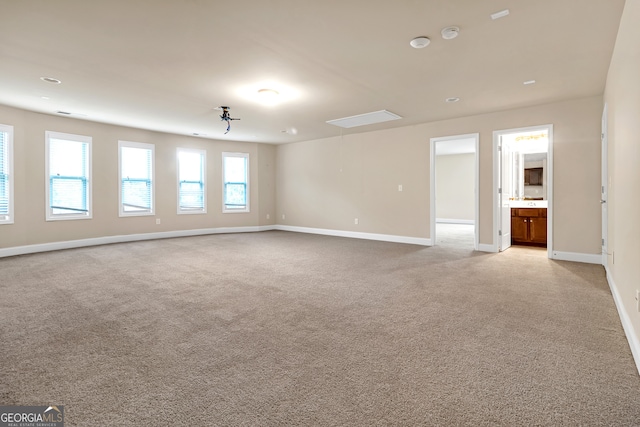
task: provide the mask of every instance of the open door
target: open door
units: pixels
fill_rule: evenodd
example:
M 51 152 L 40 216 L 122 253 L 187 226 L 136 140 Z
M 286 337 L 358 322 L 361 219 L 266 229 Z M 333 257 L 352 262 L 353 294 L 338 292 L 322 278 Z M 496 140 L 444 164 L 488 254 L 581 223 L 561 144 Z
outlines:
M 500 200 L 500 246 L 499 250 L 503 251 L 507 249 L 511 246 L 511 216 L 510 199 L 513 195 L 513 154 L 508 144 L 504 144 L 500 139 L 498 149 L 499 151 L 500 165 L 499 169 L 500 173 L 499 196 Z

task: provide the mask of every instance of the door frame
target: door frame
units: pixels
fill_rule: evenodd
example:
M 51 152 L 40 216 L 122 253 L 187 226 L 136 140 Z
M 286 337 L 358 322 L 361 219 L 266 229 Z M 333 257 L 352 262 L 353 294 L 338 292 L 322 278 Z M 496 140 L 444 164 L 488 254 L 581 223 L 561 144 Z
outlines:
M 549 141 L 547 155 L 547 199 L 548 203 L 547 212 L 547 258 L 553 258 L 553 171 L 553 124 L 541 125 L 500 130 L 493 131 L 493 236 L 493 252 L 500 252 L 500 222 L 501 218 L 500 213 L 500 206 L 501 198 L 499 192 L 500 187 L 499 178 L 500 169 L 502 165 L 501 157 L 498 149 L 501 136 L 517 133 L 526 133 L 547 130 Z
M 601 250 L 602 254 L 602 264 L 606 269 L 608 266 L 608 106 L 606 102 L 604 106 L 601 125 L 602 125 L 601 134 L 601 193 L 602 237 L 602 246 Z
M 479 133 L 467 134 L 430 138 L 430 237 L 432 246 L 436 246 L 436 176 L 435 172 L 436 166 L 436 144 L 439 142 L 448 142 L 465 139 L 474 139 L 474 154 L 475 158 L 474 163 L 474 203 L 475 207 L 474 220 L 474 250 L 477 251 L 479 246 L 479 153 Z

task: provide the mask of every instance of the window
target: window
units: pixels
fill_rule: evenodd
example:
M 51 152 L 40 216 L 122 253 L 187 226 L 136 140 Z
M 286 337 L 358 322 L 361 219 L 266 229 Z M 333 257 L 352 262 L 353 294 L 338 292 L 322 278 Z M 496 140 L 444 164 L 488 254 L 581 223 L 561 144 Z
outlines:
M 127 216 L 154 215 L 154 145 L 141 143 L 123 141 L 119 141 L 119 174 L 120 180 L 119 203 L 119 216 Z
M 249 188 L 248 184 L 249 168 L 249 154 L 245 153 L 223 153 L 223 212 L 249 212 Z
M 206 152 L 203 150 L 195 150 L 178 148 L 177 153 L 178 201 L 178 214 L 193 213 L 206 213 L 206 192 L 205 187 L 206 165 Z
M 90 219 L 92 215 L 91 208 L 91 137 L 47 131 L 45 135 L 46 143 L 46 183 L 47 211 L 46 220 Z
M 0 125 L 0 224 L 13 224 L 13 179 L 12 175 L 13 157 L 13 127 L 6 125 Z

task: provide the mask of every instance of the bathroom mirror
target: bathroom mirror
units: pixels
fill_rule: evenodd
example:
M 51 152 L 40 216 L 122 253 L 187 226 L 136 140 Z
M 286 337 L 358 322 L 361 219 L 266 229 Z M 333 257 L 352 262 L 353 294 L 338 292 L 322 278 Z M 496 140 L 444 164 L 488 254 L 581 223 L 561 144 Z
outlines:
M 547 200 L 547 180 L 546 176 L 547 168 L 547 152 L 539 153 L 514 153 L 514 184 L 516 198 L 523 200 Z

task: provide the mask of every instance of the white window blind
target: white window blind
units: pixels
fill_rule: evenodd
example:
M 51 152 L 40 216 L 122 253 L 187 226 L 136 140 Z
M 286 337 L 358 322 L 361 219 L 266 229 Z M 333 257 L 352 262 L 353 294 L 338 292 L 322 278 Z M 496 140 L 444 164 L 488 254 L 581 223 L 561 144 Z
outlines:
M 151 144 L 133 143 L 131 142 L 119 141 L 120 159 L 120 216 L 133 215 L 152 215 L 154 212 L 154 193 L 153 182 L 154 172 L 153 168 L 154 154 L 154 146 Z
M 6 224 L 13 223 L 13 203 L 12 152 L 13 127 L 6 125 L 0 125 L 0 224 Z
M 206 213 L 205 171 L 205 151 L 201 150 L 191 150 L 179 148 L 177 153 L 178 171 L 178 213 Z
M 46 132 L 47 146 L 47 187 L 48 205 L 47 220 L 60 219 L 72 219 L 91 218 L 90 158 L 91 154 L 91 138 L 77 135 L 64 134 L 53 132 Z
M 249 155 L 246 153 L 223 153 L 223 212 L 249 212 L 248 163 Z

